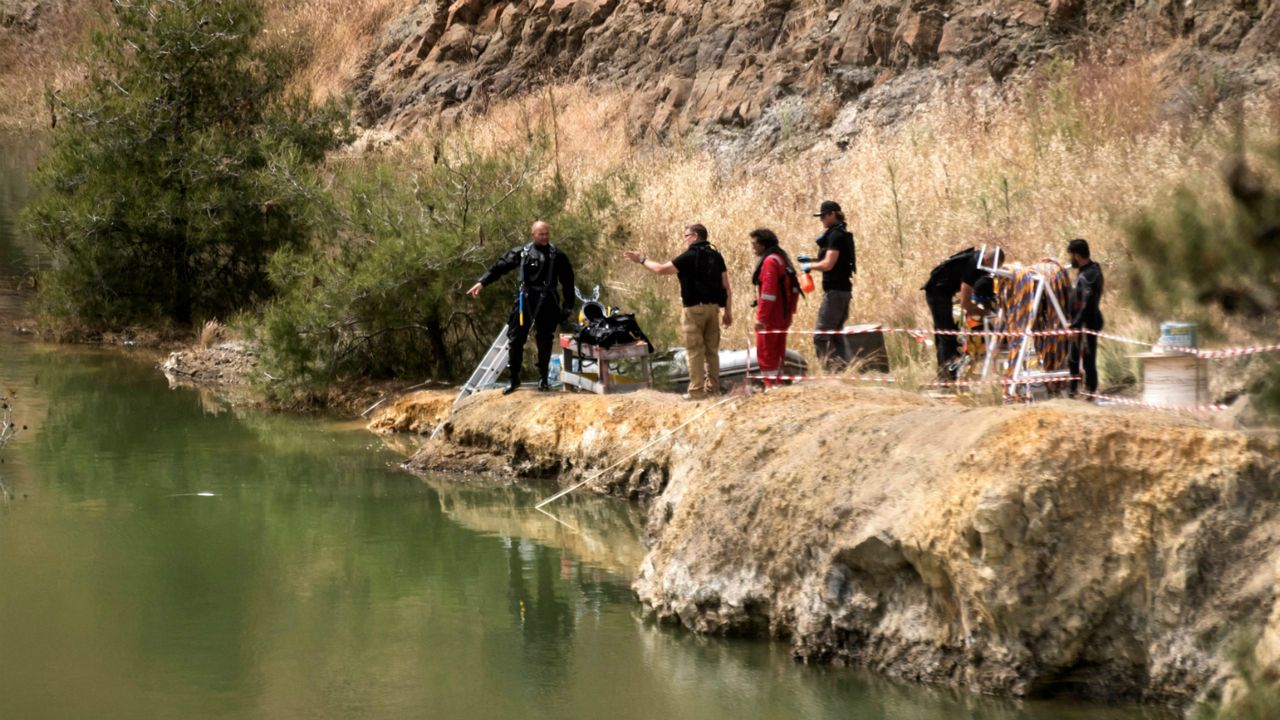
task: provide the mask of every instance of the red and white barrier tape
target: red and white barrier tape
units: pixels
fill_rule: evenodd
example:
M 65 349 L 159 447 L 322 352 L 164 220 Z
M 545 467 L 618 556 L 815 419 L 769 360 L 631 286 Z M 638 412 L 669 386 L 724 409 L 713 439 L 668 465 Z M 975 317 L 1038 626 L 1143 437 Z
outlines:
M 862 382 L 886 384 L 893 384 L 897 382 L 893 377 L 826 377 L 803 375 L 777 375 L 771 374 L 751 374 L 747 377 L 753 380 L 799 382 L 813 381 L 827 379 L 837 379 L 850 382 Z
M 1177 407 L 1148 403 L 1128 398 L 1124 398 L 1083 391 L 1081 391 L 1081 395 L 1103 401 L 1109 404 L 1116 404 L 1141 408 L 1174 412 L 1200 413 L 1209 412 L 1220 412 L 1230 408 L 1226 405 L 1217 403 L 1199 406 Z
M 967 387 L 992 385 L 1011 386 L 1055 383 L 1075 381 L 1079 377 L 1057 377 L 1051 378 L 1015 379 L 1004 378 L 987 380 L 978 380 L 942 381 L 929 384 L 923 387 Z
M 946 387 L 1007 386 L 1067 382 L 1080 379 L 1076 377 L 1062 377 L 1058 378 L 1009 379 L 1005 378 L 986 380 L 943 381 L 921 385 L 929 388 Z M 771 381 L 805 382 L 826 379 L 832 379 L 849 382 L 864 382 L 886 384 L 896 384 L 896 379 L 889 377 L 849 377 L 833 376 L 825 377 L 801 375 L 750 374 L 749 378 L 754 380 Z
M 1248 355 L 1280 351 L 1280 343 L 1255 346 L 1249 346 L 1211 350 L 1207 350 L 1197 351 L 1197 355 L 1203 358 L 1213 359 L 1244 356 Z
M 1046 330 L 1027 332 L 1010 331 L 956 330 L 941 330 L 910 328 L 877 327 L 871 328 L 832 330 L 801 330 L 797 329 L 775 330 L 756 330 L 757 335 L 851 335 L 877 333 L 904 333 L 917 338 L 926 338 L 931 335 L 956 336 L 1005 337 L 1013 338 L 1032 337 L 1056 337 L 1086 334 L 1109 340 L 1161 350 L 1170 353 L 1181 353 L 1208 359 L 1219 359 L 1280 351 L 1280 343 L 1207 350 L 1166 345 L 1159 345 L 1150 341 L 1091 330 Z

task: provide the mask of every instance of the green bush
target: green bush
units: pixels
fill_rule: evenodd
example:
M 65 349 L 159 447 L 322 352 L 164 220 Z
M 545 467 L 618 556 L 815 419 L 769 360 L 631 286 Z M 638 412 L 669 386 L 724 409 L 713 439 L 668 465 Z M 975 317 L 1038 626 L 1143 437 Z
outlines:
M 1257 174 L 1241 155 L 1229 163 L 1224 177 L 1231 199 L 1221 204 L 1206 202 L 1186 188 L 1177 193 L 1167 208 L 1150 210 L 1133 225 L 1131 233 L 1136 262 L 1131 281 L 1134 299 L 1141 308 L 1165 312 L 1177 312 L 1203 323 L 1210 332 L 1228 323 L 1262 337 L 1275 337 L 1280 303 L 1280 188 L 1280 142 L 1258 154 L 1269 175 Z M 1275 353 L 1258 358 L 1269 365 L 1266 374 L 1249 388 L 1260 408 L 1280 412 L 1280 364 Z
M 263 316 L 264 364 L 278 394 L 306 392 L 344 378 L 408 376 L 452 380 L 466 377 L 505 322 L 515 296 L 515 276 L 505 278 L 473 301 L 464 292 L 505 250 L 528 242 L 531 223 L 540 218 L 552 224 L 552 242 L 574 262 L 578 285 L 587 292 L 606 266 L 620 230 L 608 231 L 616 205 L 607 182 L 578 191 L 571 205 L 569 188 L 557 177 L 549 178 L 546 141 L 535 133 L 526 148 L 485 152 L 461 143 L 437 143 L 434 159 L 400 156 L 367 158 L 338 171 L 334 188 L 340 210 L 339 231 L 322 246 L 278 252 L 271 264 L 271 278 L 281 292 Z
M 52 263 L 40 282 L 44 311 L 92 330 L 169 321 L 185 327 L 201 317 L 222 316 L 269 296 L 266 263 L 273 251 L 302 244 L 323 214 L 327 200 L 313 170 L 346 136 L 346 109 L 333 102 L 318 110 L 285 91 L 290 67 L 281 54 L 261 44 L 262 10 L 253 0 L 140 0 L 113 4 L 114 28 L 95 37 L 87 64 L 90 76 L 82 89 L 69 97 L 50 95 L 57 121 L 52 152 L 37 172 L 37 187 L 44 193 L 25 213 L 24 228 L 49 251 Z

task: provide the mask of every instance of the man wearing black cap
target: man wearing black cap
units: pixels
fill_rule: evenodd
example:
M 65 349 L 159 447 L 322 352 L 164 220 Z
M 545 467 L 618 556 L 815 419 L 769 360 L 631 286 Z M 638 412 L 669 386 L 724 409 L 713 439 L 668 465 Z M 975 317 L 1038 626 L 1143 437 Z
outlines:
M 816 330 L 842 330 L 848 317 L 852 291 L 851 275 L 857 272 L 854 238 L 847 228 L 844 215 L 838 203 L 828 200 L 821 203 L 819 211 L 814 216 L 821 219 L 825 231 L 815 240 L 819 249 L 816 261 L 806 255 L 797 256 L 803 273 L 819 269 L 823 274 L 822 284 L 823 296 L 816 322 Z M 814 340 L 816 354 L 828 372 L 838 372 L 848 365 L 851 355 L 845 335 L 817 334 Z

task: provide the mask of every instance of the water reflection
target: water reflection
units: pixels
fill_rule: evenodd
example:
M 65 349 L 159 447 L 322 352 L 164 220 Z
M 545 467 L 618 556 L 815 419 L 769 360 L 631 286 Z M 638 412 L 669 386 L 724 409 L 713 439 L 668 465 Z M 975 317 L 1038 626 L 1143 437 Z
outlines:
M 606 569 L 623 578 L 631 578 L 647 553 L 641 541 L 642 517 L 637 507 L 614 500 L 585 495 L 569 496 L 549 506 L 546 513 L 536 511 L 533 507 L 551 488 L 542 493 L 513 487 L 479 488 L 468 484 L 467 478 L 453 478 L 443 475 L 432 475 L 423 479 L 424 484 L 434 490 L 440 499 L 442 511 L 451 519 L 465 527 L 484 534 L 527 538 L 540 544 L 566 551 L 575 558 L 592 566 Z
M 38 252 L 26 241 L 20 237 L 17 228 L 19 212 L 32 197 L 30 175 L 43 151 L 44 142 L 38 138 L 18 137 L 0 132 L 0 281 L 0 289 L 11 290 L 14 281 L 29 274 L 36 266 Z

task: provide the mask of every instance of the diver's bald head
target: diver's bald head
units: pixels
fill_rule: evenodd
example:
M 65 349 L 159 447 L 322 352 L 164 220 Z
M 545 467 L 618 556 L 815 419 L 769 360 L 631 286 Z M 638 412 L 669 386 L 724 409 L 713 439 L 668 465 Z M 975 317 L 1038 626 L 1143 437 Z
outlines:
M 534 242 L 544 245 L 549 243 L 550 239 L 550 228 L 549 224 L 540 220 L 533 223 L 531 230 L 531 235 Z

